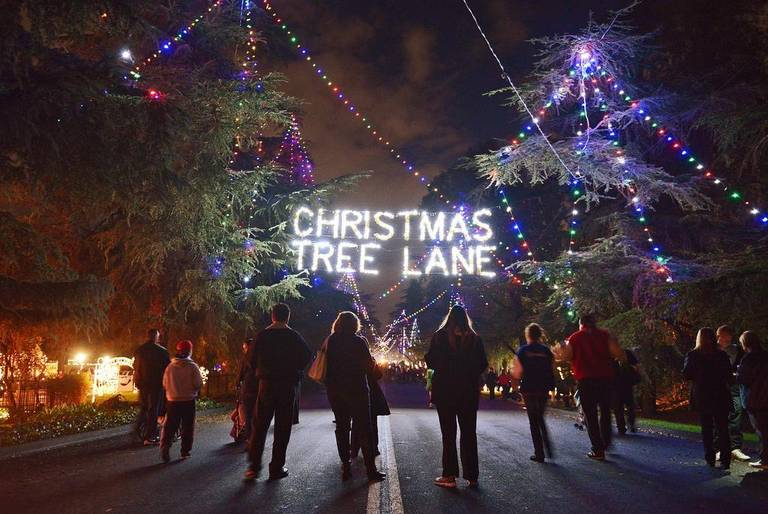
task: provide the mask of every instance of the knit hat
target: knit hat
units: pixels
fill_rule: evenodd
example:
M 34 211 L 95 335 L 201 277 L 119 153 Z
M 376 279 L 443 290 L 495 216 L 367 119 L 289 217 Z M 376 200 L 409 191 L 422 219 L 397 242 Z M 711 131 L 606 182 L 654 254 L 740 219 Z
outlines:
M 193 347 L 192 342 L 188 340 L 182 340 L 176 343 L 176 350 L 177 354 L 182 354 L 187 355 L 191 354 Z

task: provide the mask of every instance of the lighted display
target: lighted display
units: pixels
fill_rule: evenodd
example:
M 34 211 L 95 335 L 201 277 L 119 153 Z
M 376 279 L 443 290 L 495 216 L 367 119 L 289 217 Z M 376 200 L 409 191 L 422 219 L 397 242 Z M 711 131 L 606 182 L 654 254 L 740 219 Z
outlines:
M 493 277 L 490 254 L 496 247 L 486 244 L 494 235 L 488 219 L 491 215 L 490 209 L 480 209 L 470 215 L 464 212 L 432 212 L 413 210 L 397 212 L 338 209 L 313 209 L 301 206 L 292 215 L 292 229 L 296 238 L 291 243 L 295 256 L 296 269 L 337 273 L 379 274 L 377 258 L 383 250 L 400 252 L 403 276 L 419 276 L 425 274 L 439 274 L 450 277 L 464 274 Z M 419 251 L 411 251 L 412 246 L 419 246 Z M 419 259 L 424 254 L 427 258 Z

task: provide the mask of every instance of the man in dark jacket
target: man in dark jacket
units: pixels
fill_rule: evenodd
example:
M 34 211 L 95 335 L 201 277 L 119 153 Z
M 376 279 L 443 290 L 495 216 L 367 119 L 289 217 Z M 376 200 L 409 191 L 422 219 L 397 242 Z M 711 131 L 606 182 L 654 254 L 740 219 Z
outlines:
M 162 382 L 165 369 L 171 361 L 167 349 L 159 344 L 160 331 L 152 328 L 148 333 L 148 341 L 138 347 L 134 355 L 134 385 L 139 390 L 140 410 L 137 420 L 137 430 L 145 445 L 159 444 L 157 419 L 162 410 L 164 399 L 164 392 Z
M 271 309 L 272 324 L 258 334 L 248 353 L 248 360 L 258 380 L 258 397 L 252 423 L 252 432 L 249 447 L 249 456 L 250 464 L 245 476 L 246 480 L 254 480 L 259 474 L 267 433 L 274 416 L 275 422 L 272 457 L 269 467 L 269 479 L 273 480 L 288 477 L 288 472 L 284 465 L 295 412 L 295 401 L 303 372 L 312 359 L 312 353 L 301 335 L 288 326 L 291 311 L 286 304 L 276 304 Z
M 626 434 L 628 422 L 630 432 L 636 432 L 636 411 L 634 395 L 634 386 L 638 384 L 641 379 L 638 367 L 638 361 L 633 352 L 629 349 L 625 349 L 626 359 L 625 363 L 614 362 L 613 366 L 614 370 L 613 383 L 613 404 L 614 412 L 618 433 L 622 435 Z
M 732 406 L 728 418 L 728 429 L 730 438 L 731 458 L 741 461 L 748 461 L 750 457 L 742 451 L 743 434 L 742 433 L 742 422 L 744 411 L 741 402 L 741 394 L 739 385 L 735 381 L 730 385 L 731 401 Z M 744 351 L 736 342 L 733 328 L 727 325 L 722 325 L 717 330 L 717 341 L 719 348 L 723 350 L 728 356 L 730 361 L 732 376 L 735 378 L 739 364 L 744 355 Z M 718 443 L 720 432 L 715 428 L 714 436 L 715 438 L 715 448 L 719 447 Z
M 762 346 L 760 339 L 755 332 L 747 331 L 740 336 L 741 344 L 746 353 L 742 359 L 737 372 L 737 380 L 742 386 L 742 405 L 747 410 L 752 424 L 760 441 L 761 447 L 759 459 L 749 464 L 752 468 L 768 469 L 768 352 Z

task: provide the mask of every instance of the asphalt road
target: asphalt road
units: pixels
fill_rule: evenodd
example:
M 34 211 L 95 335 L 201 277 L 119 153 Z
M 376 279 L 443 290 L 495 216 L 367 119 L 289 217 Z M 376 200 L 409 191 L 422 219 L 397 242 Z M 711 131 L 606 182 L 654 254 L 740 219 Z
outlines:
M 481 488 L 472 491 L 462 485 L 455 491 L 439 489 L 431 481 L 440 474 L 441 446 L 436 412 L 425 408 L 421 386 L 387 386 L 387 394 L 395 406 L 392 416 L 380 418 L 382 455 L 380 465 L 390 474 L 386 481 L 368 488 L 361 459 L 354 464 L 354 480 L 341 483 L 335 447 L 333 417 L 320 395 L 305 394 L 300 424 L 295 427 L 288 453 L 289 478 L 276 482 L 243 483 L 242 478 L 246 465 L 242 446 L 232 444 L 228 436 L 230 424 L 226 416 L 203 418 L 198 425 L 192 459 L 178 460 L 178 446 L 173 448 L 171 464 L 160 463 L 158 449 L 135 446 L 124 437 L 0 462 L 0 512 L 159 512 L 164 513 L 219 512 L 325 512 L 337 514 L 370 512 L 443 513 L 466 512 L 707 512 L 766 512 L 768 501 L 768 472 L 751 472 L 744 464 L 735 464 L 729 475 L 703 465 L 701 446 L 697 441 L 642 433 L 618 439 L 606 463 L 587 460 L 588 441 L 585 433 L 575 429 L 570 418 L 553 412 L 548 419 L 557 450 L 553 463 L 539 464 L 527 460 L 532 452 L 526 414 L 502 402 L 483 400 L 478 426 L 481 464 Z

